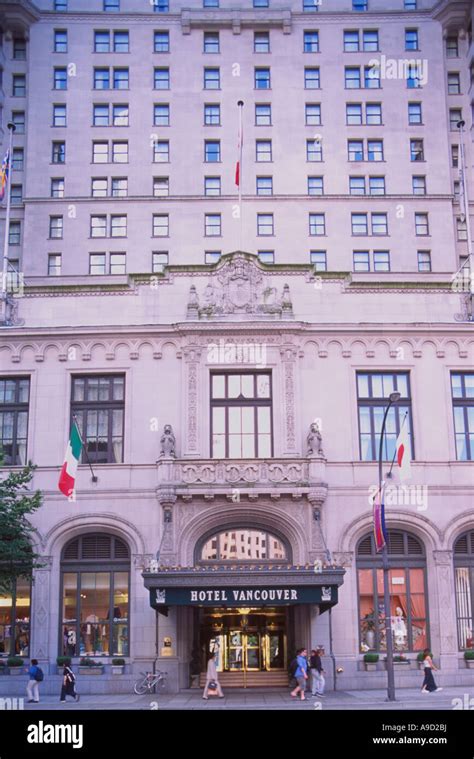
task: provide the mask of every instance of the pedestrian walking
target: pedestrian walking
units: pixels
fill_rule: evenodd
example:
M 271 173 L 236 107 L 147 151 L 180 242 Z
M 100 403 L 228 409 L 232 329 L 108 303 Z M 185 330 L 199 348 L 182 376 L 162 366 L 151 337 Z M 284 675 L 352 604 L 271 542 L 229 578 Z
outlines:
M 422 693 L 427 693 L 434 692 L 442 690 L 442 687 L 438 687 L 435 682 L 433 675 L 433 670 L 437 670 L 432 660 L 431 653 L 429 649 L 425 649 L 423 652 L 424 679 L 421 690 Z
M 81 697 L 75 692 L 75 676 L 70 666 L 65 664 L 63 670 L 63 678 L 60 697 L 60 702 L 66 702 L 66 697 L 70 696 L 74 698 L 77 703 Z
M 316 649 L 311 651 L 310 663 L 311 681 L 311 691 L 313 697 L 324 697 L 325 681 L 321 657 L 321 649 Z
M 28 703 L 39 703 L 39 683 L 43 681 L 44 677 L 42 670 L 38 665 L 38 659 L 31 659 L 30 666 L 27 670 L 29 676 L 29 680 L 27 686 Z
M 215 658 L 215 653 L 212 653 L 208 660 L 205 686 L 203 695 L 203 699 L 208 699 L 208 694 L 209 690 L 217 691 L 219 698 L 224 698 L 221 686 L 218 680 L 218 676 Z
M 304 647 L 297 650 L 297 667 L 294 676 L 297 682 L 297 687 L 291 691 L 291 696 L 296 698 L 298 693 L 300 693 L 300 700 L 305 700 L 305 694 L 306 682 L 308 679 L 307 671 L 308 667 L 307 656 L 307 651 Z

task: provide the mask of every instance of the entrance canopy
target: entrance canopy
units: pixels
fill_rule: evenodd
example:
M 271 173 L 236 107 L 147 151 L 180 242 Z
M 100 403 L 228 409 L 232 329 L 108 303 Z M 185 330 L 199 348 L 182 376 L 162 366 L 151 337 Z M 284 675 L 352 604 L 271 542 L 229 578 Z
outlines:
M 306 604 L 318 604 L 321 613 L 338 603 L 338 588 L 343 582 L 344 569 L 325 566 L 321 572 L 315 572 L 313 568 L 290 566 L 273 567 L 223 566 L 218 567 L 172 568 L 161 567 L 155 572 L 143 572 L 145 586 L 150 592 L 150 606 L 166 616 L 169 606 L 194 606 L 198 607 L 211 606 L 215 607 L 272 606 Z

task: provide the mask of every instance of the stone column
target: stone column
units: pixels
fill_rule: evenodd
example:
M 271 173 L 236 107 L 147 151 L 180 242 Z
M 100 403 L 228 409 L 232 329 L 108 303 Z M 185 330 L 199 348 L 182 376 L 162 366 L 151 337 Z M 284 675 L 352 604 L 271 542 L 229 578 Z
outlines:
M 158 651 L 157 668 L 168 673 L 167 679 L 166 692 L 173 693 L 179 692 L 180 688 L 180 659 L 178 655 L 178 607 L 169 607 L 168 616 L 157 613 L 158 639 Z
M 432 604 L 430 610 L 431 645 L 435 656 L 439 654 L 441 670 L 453 670 L 458 671 L 458 656 L 459 656 L 457 635 L 455 589 L 453 561 L 453 550 L 434 550 L 433 554 L 435 573 L 435 584 L 436 592 L 431 595 Z
M 50 635 L 50 611 L 57 603 L 57 599 L 51 599 L 51 580 L 52 556 L 42 556 L 44 567 L 34 570 L 34 580 L 32 587 L 30 622 L 30 657 L 35 657 L 40 661 L 47 662 L 49 658 L 54 659 L 57 654 L 57 639 L 54 635 L 54 630 Z
M 326 688 L 330 690 L 334 689 L 333 663 L 330 654 L 330 641 L 329 618 L 329 610 L 321 614 L 319 606 L 316 604 L 310 607 L 311 639 L 310 644 L 310 649 L 316 649 L 322 647 L 324 650 L 324 655 L 321 657 L 323 665 L 326 684 Z
M 159 488 L 157 492 L 157 498 L 162 508 L 162 527 L 160 541 L 160 563 L 169 566 L 173 566 L 177 564 L 177 555 L 175 549 L 175 517 L 174 504 L 176 503 L 177 497 L 173 487 L 167 488 Z
M 327 485 L 323 484 L 311 488 L 307 496 L 311 509 L 311 530 L 309 558 L 310 562 L 319 562 L 321 565 L 320 569 L 322 570 L 322 564 L 328 561 L 328 554 L 323 534 L 322 523 L 322 508 L 327 496 Z M 315 563 L 315 570 L 317 565 Z

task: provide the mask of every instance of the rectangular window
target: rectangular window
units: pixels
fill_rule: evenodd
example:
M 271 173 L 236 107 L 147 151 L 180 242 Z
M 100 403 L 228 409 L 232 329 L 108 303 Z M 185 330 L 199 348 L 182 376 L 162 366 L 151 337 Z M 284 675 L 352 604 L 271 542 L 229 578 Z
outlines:
M 380 68 L 373 66 L 364 66 L 364 87 L 367 89 L 380 89 L 381 85 Z
M 412 89 L 420 88 L 422 87 L 420 66 L 412 64 L 407 66 L 406 74 L 407 88 Z
M 8 241 L 9 245 L 20 245 L 21 239 L 21 221 L 11 221 L 9 228 L 9 234 Z
M 365 176 L 349 176 L 349 195 L 365 195 Z
M 168 53 L 170 50 L 169 31 L 156 31 L 154 34 L 154 53 Z
M 429 235 L 429 230 L 428 213 L 415 213 L 415 232 L 417 236 L 425 236 Z
M 383 460 L 391 462 L 395 454 L 395 446 L 397 437 L 404 422 L 407 428 L 411 449 L 408 453 L 410 459 L 414 459 L 411 413 L 411 402 L 409 376 L 407 372 L 392 373 L 388 372 L 357 372 L 357 379 L 359 427 L 360 457 L 362 461 L 376 461 L 378 457 L 378 450 L 383 418 L 388 402 L 389 397 L 392 392 L 398 392 L 402 395 L 399 401 L 391 406 L 388 413 L 382 451 Z
M 169 177 L 153 177 L 153 195 L 156 197 L 165 197 L 169 195 Z
M 118 12 L 120 9 L 120 0 L 103 0 L 103 8 L 104 12 Z
M 325 213 L 309 213 L 309 232 L 310 236 L 326 236 L 326 228 Z
M 386 213 L 371 213 L 371 225 L 372 235 L 381 235 L 385 236 L 388 235 L 388 219 Z
M 216 53 L 216 54 L 220 52 L 220 45 L 219 32 L 204 32 L 203 41 L 204 48 L 203 49 L 204 53 Z
M 321 162 L 323 159 L 322 146 L 322 142 L 319 140 L 309 139 L 311 140 L 307 140 L 306 146 L 307 148 L 306 153 L 306 157 L 308 162 Z
M 353 272 L 370 272 L 370 258 L 369 251 L 353 251 Z
M 220 89 L 220 68 L 204 68 L 204 89 L 211 89 L 216 90 Z
M 254 53 L 270 53 L 270 37 L 269 32 L 254 32 Z
M 223 252 L 219 251 L 205 251 L 204 255 L 205 257 L 205 264 L 212 265 L 218 263 Z
M 431 272 L 431 252 L 424 250 L 417 251 L 418 271 L 421 272 Z
M 83 452 L 82 463 L 89 461 L 96 464 L 119 463 L 123 461 L 124 416 L 125 408 L 125 374 L 109 374 L 107 375 L 80 375 L 72 377 L 71 416 L 77 420 L 81 436 L 84 441 L 86 450 Z M 107 586 L 106 600 L 109 601 L 109 590 Z
M 313 265 L 316 271 L 327 271 L 327 254 L 325 250 L 311 250 L 310 253 L 310 261 Z
M 1 377 L 0 382 L 0 448 L 2 452 L 2 466 L 25 466 L 27 462 L 27 448 L 29 405 L 30 381 L 28 377 Z
M 474 460 L 474 373 L 468 372 L 451 372 L 451 378 L 452 400 L 453 405 L 454 423 L 456 446 L 456 455 L 458 461 L 470 461 Z
M 91 253 L 89 256 L 89 275 L 106 275 L 106 253 Z
M 445 41 L 446 49 L 446 57 L 451 58 L 455 58 L 459 57 L 459 49 L 458 40 L 457 36 L 448 36 Z
M 214 236 L 222 236 L 222 231 L 221 214 L 205 214 L 205 237 Z
M 362 104 L 358 103 L 346 103 L 346 125 L 363 125 L 363 119 Z
M 271 126 L 271 104 L 255 104 L 255 122 L 256 126 Z
M 24 167 L 24 148 L 14 148 L 12 152 L 12 159 L 11 166 L 13 170 L 19 171 L 23 171 Z
M 12 97 L 26 97 L 26 77 L 23 75 L 13 75 L 12 80 Z M 59 89 L 56 86 L 55 89 Z
M 368 0 L 353 0 L 352 3 L 352 9 L 355 11 L 361 12 L 369 10 L 368 9 Z
M 57 11 L 62 12 L 66 12 L 68 9 L 68 0 L 54 0 L 54 10 Z
M 128 163 L 128 142 L 124 141 L 112 141 L 112 163 Z
M 457 145 L 451 145 L 451 164 L 452 168 L 458 168 L 459 164 L 459 146 Z
M 63 216 L 49 216 L 49 238 L 54 239 L 63 239 Z
M 273 195 L 273 182 L 271 176 L 257 176 L 256 181 L 256 195 Z
M 368 161 L 376 162 L 380 162 L 384 160 L 383 145 L 383 140 L 367 140 L 367 151 Z
M 61 164 L 65 163 L 66 155 L 66 143 L 63 141 L 56 141 L 52 143 L 52 163 L 57 164 Z
M 205 157 L 204 158 L 205 162 L 220 162 L 221 158 L 220 141 L 216 140 L 206 140 L 204 144 L 205 149 L 204 153 Z
M 270 89 L 271 87 L 270 68 L 255 68 L 254 73 L 254 83 L 255 89 Z
M 448 94 L 461 94 L 460 74 L 456 72 L 448 72 Z
M 365 236 L 368 235 L 368 213 L 351 213 L 351 219 L 352 235 L 361 235 Z
M 274 218 L 273 214 L 257 213 L 257 236 L 274 236 Z
M 169 237 L 169 214 L 153 214 L 153 220 L 152 233 L 153 237 Z
M 363 51 L 368 52 L 377 52 L 379 49 L 379 35 L 377 30 L 363 30 L 362 37 Z
M 317 126 L 321 125 L 321 105 L 318 103 L 305 103 L 305 124 L 313 126 L 313 125 Z
M 449 109 L 449 116 L 450 130 L 456 132 L 458 129 L 458 124 L 462 119 L 462 109 Z
M 154 68 L 154 89 L 159 90 L 166 90 L 170 89 L 170 75 L 169 68 Z
M 110 275 L 122 275 L 126 274 L 126 254 L 123 252 L 114 252 L 110 254 L 109 271 Z
M 221 192 L 221 179 L 218 175 L 213 177 L 204 177 L 204 194 L 207 196 L 220 196 Z
M 112 215 L 111 218 L 110 233 L 111 237 L 127 237 L 127 215 Z
M 422 124 L 422 107 L 421 103 L 417 102 L 410 102 L 408 105 L 408 122 L 410 125 L 415 124 Z
M 62 258 L 61 254 L 56 253 L 54 254 L 48 254 L 48 276 L 60 276 L 61 274 Z
M 321 3 L 321 0 L 303 0 L 303 12 L 317 12 Z
M 320 69 L 315 67 L 306 67 L 304 71 L 304 83 L 305 89 L 320 89 Z
M 113 88 L 122 90 L 129 89 L 129 68 L 114 68 L 113 73 Z
M 53 127 L 64 127 L 67 125 L 66 112 L 66 105 L 53 105 Z
M 63 198 L 64 196 L 65 187 L 64 178 L 51 178 L 51 198 Z
M 410 142 L 410 159 L 412 162 L 419 161 L 424 161 L 424 151 L 423 140 L 419 139 L 411 139 Z
M 109 126 L 109 104 L 102 104 L 98 105 L 93 105 L 93 126 Z
M 126 104 L 114 104 L 112 107 L 113 126 L 120 126 L 120 127 L 129 125 L 129 106 Z
M 364 161 L 364 145 L 362 140 L 348 140 L 348 161 L 355 161 L 359 162 Z
M 153 118 L 153 122 L 155 126 L 170 126 L 170 108 L 169 104 L 155 104 L 154 107 Z
M 169 12 L 169 0 L 153 0 L 153 8 L 154 12 L 161 13 L 165 13 Z
M 256 8 L 265 8 L 269 7 L 269 0 L 253 0 L 253 7 Z
M 380 103 L 366 103 L 365 109 L 366 113 L 366 125 L 382 125 L 382 107 Z
M 92 197 L 107 197 L 108 191 L 108 182 L 107 178 L 92 178 L 91 183 L 91 193 Z
M 91 215 L 90 220 L 90 236 L 93 238 L 105 238 L 107 235 L 107 215 Z
M 385 195 L 385 176 L 369 176 L 369 195 Z
M 54 53 L 66 53 L 68 50 L 68 41 L 67 30 L 54 30 Z
M 456 217 L 456 221 L 457 241 L 467 241 L 467 228 L 466 221 L 464 218 Z
M 412 189 L 414 195 L 426 195 L 426 176 L 414 175 L 412 178 Z
M 106 53 L 110 52 L 110 31 L 94 31 L 94 52 L 99 53 Z
M 373 263 L 375 272 L 390 272 L 390 255 L 389 251 L 383 250 L 373 250 Z
M 361 76 L 360 67 L 345 67 L 345 89 L 359 89 L 361 86 Z
M 108 153 L 109 147 L 108 142 L 104 141 L 99 142 L 93 142 L 93 152 L 92 163 L 107 163 L 109 159 Z
M 113 40 L 113 48 L 115 53 L 129 53 L 129 31 L 114 31 Z
M 256 162 L 272 162 L 272 144 L 271 140 L 256 140 Z
M 207 126 L 220 126 L 220 104 L 204 104 L 204 124 Z
M 308 195 L 317 195 L 321 196 L 324 195 L 324 180 L 322 176 L 308 176 Z
M 128 179 L 126 178 L 113 177 L 111 180 L 111 197 L 126 197 L 128 194 Z M 113 234 L 112 230 L 112 236 L 118 236 Z
M 168 252 L 164 251 L 153 251 L 152 254 L 152 273 L 163 273 L 166 266 L 168 266 L 169 260 L 169 256 Z
M 11 205 L 20 205 L 23 201 L 23 186 L 20 184 L 12 184 L 10 193 Z
M 319 35 L 318 31 L 304 31 L 304 53 L 314 53 L 319 52 Z
M 56 90 L 67 90 L 67 68 L 54 68 L 54 77 L 53 88 Z
M 359 32 L 355 30 L 351 30 L 349 31 L 344 31 L 343 36 L 344 48 L 344 52 L 359 52 Z
M 211 373 L 211 457 L 219 459 L 266 458 L 273 456 L 272 433 L 272 413 L 271 374 L 267 372 L 253 373 Z
M 168 163 L 170 160 L 170 152 L 169 141 L 165 140 L 159 140 L 153 143 L 153 162 L 156 163 L 160 162 L 164 163 Z
M 419 48 L 418 29 L 405 29 L 405 50 L 418 50 Z
M 257 252 L 258 258 L 261 263 L 267 264 L 271 264 L 275 263 L 275 255 L 274 251 L 270 250 L 258 250 Z
M 25 111 L 13 111 L 12 114 L 12 122 L 16 128 L 16 135 L 25 133 Z

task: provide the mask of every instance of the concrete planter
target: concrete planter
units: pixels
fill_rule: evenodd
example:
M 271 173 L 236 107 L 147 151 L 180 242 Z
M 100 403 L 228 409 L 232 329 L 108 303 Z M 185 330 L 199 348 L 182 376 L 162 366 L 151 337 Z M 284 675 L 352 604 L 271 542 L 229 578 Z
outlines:
M 124 672 L 125 666 L 123 665 L 112 665 L 111 667 L 111 671 L 112 675 L 122 675 Z
M 371 663 L 365 662 L 365 670 L 369 672 L 370 671 L 376 671 L 377 669 L 377 663 Z
M 79 674 L 92 675 L 102 675 L 104 671 L 104 670 L 103 666 L 79 666 Z
M 474 669 L 474 659 L 465 659 L 466 667 L 469 669 Z
M 23 674 L 25 674 L 24 671 L 23 667 L 9 667 L 9 674 L 12 676 L 19 676 Z

